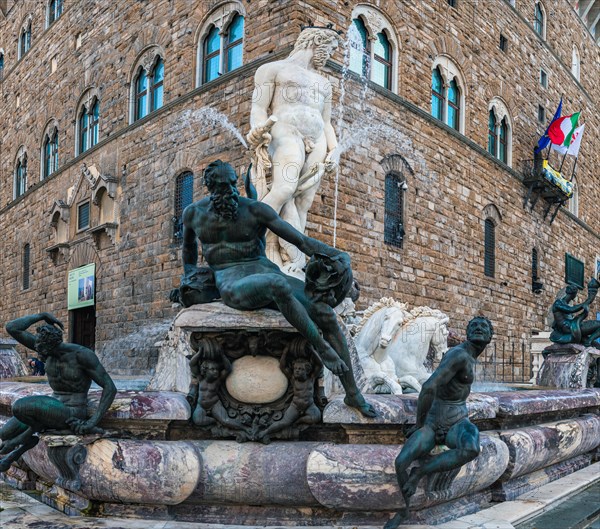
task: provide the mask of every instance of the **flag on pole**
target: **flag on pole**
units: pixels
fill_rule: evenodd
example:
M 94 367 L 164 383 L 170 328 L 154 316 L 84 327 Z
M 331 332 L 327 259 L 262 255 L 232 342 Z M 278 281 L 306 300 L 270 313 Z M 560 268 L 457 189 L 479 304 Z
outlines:
M 547 134 L 552 144 L 565 147 L 568 149 L 571 143 L 573 134 L 576 128 L 580 114 L 580 111 L 571 115 L 563 117 L 553 121 L 548 128 Z
M 578 155 L 585 126 L 585 124 L 576 129 L 573 133 L 571 143 L 569 147 L 562 145 L 552 145 L 552 149 L 557 151 L 562 154 L 566 154 L 577 157 Z
M 551 142 L 548 136 L 548 131 L 553 122 L 561 117 L 562 107 L 562 96 L 561 98 L 558 107 L 554 115 L 550 124 L 546 130 L 543 136 L 539 139 L 537 147 L 535 149 L 536 152 L 539 152 L 546 148 Z

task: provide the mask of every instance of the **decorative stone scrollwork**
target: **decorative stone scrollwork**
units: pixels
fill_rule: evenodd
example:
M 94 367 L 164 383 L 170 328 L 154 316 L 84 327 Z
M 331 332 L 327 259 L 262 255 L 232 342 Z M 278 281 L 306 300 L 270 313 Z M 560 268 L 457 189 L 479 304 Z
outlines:
M 48 456 L 51 461 L 59 471 L 59 476 L 56 482 L 58 486 L 75 492 L 81 489 L 81 483 L 79 473 L 80 466 L 84 463 L 87 456 L 87 450 L 83 445 L 79 443 L 80 438 L 72 435 L 60 436 L 51 435 L 53 436 L 44 436 L 48 449 Z
M 235 331 L 222 333 L 196 332 L 191 334 L 190 343 L 193 350 L 197 351 L 190 361 L 191 372 L 194 377 L 188 398 L 194 410 L 192 420 L 198 426 L 209 431 L 212 436 L 218 438 L 235 437 L 238 442 L 253 441 L 270 442 L 271 438 L 288 439 L 297 439 L 301 430 L 321 420 L 321 400 L 317 380 L 322 372 L 322 365 L 304 338 L 296 333 L 277 331 Z M 258 368 L 253 369 L 254 362 Z

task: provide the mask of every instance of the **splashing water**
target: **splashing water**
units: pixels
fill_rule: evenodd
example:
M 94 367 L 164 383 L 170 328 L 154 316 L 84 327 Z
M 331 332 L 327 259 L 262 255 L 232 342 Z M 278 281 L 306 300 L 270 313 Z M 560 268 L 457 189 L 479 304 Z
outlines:
M 231 123 L 226 115 L 211 107 L 204 107 L 194 110 L 188 109 L 182 112 L 181 117 L 181 125 L 186 128 L 191 128 L 195 127 L 197 123 L 204 125 L 210 129 L 212 127 L 219 127 L 231 133 L 240 143 L 244 148 L 248 148 L 247 144 L 241 132 Z

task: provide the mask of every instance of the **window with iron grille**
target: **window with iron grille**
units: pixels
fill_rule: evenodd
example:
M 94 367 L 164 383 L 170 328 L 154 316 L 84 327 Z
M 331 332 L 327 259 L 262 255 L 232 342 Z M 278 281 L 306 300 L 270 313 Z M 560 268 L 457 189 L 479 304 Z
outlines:
M 89 201 L 83 203 L 78 206 L 78 222 L 77 220 L 78 231 L 86 229 L 90 226 L 90 205 Z
M 30 283 L 30 245 L 26 244 L 23 248 L 23 290 L 29 289 Z
M 388 173 L 385 178 L 385 204 L 384 227 L 384 242 L 401 249 L 405 233 L 404 220 L 404 193 L 406 186 L 405 179 L 402 175 L 395 173 Z
M 175 209 L 173 221 L 174 223 L 174 240 L 181 240 L 183 235 L 183 220 L 182 218 L 184 209 L 193 202 L 193 173 L 189 171 L 179 174 L 176 180 L 175 199 Z
M 584 262 L 576 258 L 568 253 L 565 253 L 565 283 L 572 283 L 576 285 L 583 290 L 584 286 Z
M 457 0 L 447 0 L 448 5 L 454 8 L 456 8 L 457 4 Z
M 485 219 L 484 242 L 484 271 L 485 275 L 492 278 L 495 277 L 495 225 L 492 219 Z
M 538 106 L 538 121 L 541 123 L 545 123 L 546 119 L 545 114 L 545 109 L 543 106 L 539 105 Z

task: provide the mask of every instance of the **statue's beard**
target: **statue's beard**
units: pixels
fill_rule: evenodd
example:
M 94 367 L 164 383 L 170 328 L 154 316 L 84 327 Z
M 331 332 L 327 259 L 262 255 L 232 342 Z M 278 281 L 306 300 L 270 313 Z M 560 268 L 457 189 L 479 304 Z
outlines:
M 231 220 L 236 220 L 238 211 L 239 201 L 239 192 L 234 187 L 229 191 L 222 194 L 212 193 L 210 197 L 211 203 L 211 208 L 220 218 Z

